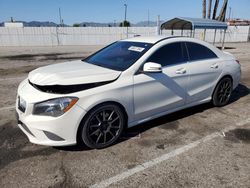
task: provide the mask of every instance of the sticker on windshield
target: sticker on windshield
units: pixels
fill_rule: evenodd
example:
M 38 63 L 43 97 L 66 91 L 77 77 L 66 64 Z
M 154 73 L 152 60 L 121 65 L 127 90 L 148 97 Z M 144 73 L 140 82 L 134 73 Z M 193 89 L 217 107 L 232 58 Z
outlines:
M 138 52 L 142 52 L 145 48 L 133 46 L 132 46 L 128 48 L 128 50 Z

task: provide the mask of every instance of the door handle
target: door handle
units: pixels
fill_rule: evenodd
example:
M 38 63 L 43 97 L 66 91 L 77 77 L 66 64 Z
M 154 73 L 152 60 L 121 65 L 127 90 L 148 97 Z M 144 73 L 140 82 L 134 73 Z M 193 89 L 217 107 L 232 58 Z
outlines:
M 216 63 L 212 65 L 211 66 L 210 68 L 216 69 L 220 66 Z
M 185 68 L 181 68 L 181 69 L 176 70 L 176 74 L 185 74 L 186 73 L 186 69 Z

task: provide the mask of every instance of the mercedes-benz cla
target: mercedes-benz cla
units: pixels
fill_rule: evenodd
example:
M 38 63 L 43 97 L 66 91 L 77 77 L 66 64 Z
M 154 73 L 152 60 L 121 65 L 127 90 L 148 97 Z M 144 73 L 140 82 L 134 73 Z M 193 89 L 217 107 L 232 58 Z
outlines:
M 239 62 L 231 54 L 224 52 L 205 42 L 190 38 L 182 37 L 159 37 L 137 37 L 116 42 L 104 48 L 83 60 L 69 62 L 51 65 L 39 68 L 29 73 L 28 77 L 19 85 L 16 106 L 19 127 L 28 137 L 31 143 L 54 146 L 73 145 L 78 142 L 86 144 L 89 148 L 102 148 L 113 144 L 119 137 L 124 129 L 175 111 L 211 101 L 216 106 L 223 106 L 227 104 L 234 88 L 239 84 L 241 73 Z

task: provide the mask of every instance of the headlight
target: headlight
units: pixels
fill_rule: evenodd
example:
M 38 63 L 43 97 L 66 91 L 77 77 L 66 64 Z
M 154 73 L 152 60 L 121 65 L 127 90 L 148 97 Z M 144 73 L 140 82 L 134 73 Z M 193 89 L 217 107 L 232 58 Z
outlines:
M 78 100 L 78 98 L 74 97 L 61 97 L 63 98 L 59 98 L 48 100 L 43 102 L 37 103 L 34 105 L 33 112 L 34 115 L 40 115 L 57 117 L 60 116 L 69 110 Z

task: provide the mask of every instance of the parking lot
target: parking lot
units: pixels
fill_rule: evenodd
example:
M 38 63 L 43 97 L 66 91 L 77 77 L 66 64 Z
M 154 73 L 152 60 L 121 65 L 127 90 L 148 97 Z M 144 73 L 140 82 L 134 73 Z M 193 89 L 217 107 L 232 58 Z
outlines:
M 127 130 L 116 145 L 100 150 L 91 150 L 83 146 L 57 147 L 50 147 L 31 144 L 26 137 L 17 126 L 14 107 L 17 87 L 21 80 L 27 76 L 28 72 L 40 66 L 82 58 L 102 47 L 100 46 L 20 47 L 0 47 L 0 187 L 96 187 L 231 187 L 250 187 L 250 81 L 250 43 L 226 43 L 226 50 L 234 54 L 240 61 L 242 68 L 242 78 L 241 83 L 234 91 L 229 105 L 221 108 L 216 108 L 209 104 L 205 104 L 177 112 L 137 126 Z

